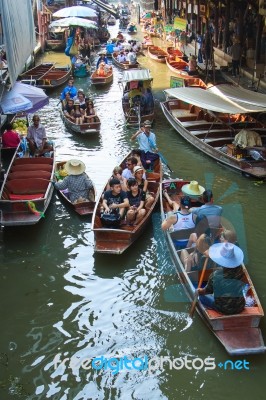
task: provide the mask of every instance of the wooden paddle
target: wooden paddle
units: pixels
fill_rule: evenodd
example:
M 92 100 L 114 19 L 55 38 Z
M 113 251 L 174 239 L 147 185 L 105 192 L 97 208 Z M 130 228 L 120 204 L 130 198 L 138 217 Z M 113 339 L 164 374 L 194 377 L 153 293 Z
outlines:
M 208 261 L 208 257 L 206 257 L 201 274 L 198 284 L 198 288 L 197 289 L 201 288 L 202 282 L 203 282 L 204 274 L 206 270 Z M 190 313 L 189 314 L 191 318 L 193 317 L 197 302 L 198 298 L 198 293 L 196 290 L 195 295 L 190 311 Z

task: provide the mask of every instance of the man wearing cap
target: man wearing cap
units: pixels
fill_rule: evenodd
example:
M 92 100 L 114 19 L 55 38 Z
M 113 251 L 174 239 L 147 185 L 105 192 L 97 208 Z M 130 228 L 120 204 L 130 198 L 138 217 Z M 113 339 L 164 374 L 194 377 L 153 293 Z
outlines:
M 152 169 L 153 167 L 153 162 L 160 157 L 156 154 L 158 150 L 156 142 L 156 138 L 155 134 L 151 131 L 151 122 L 148 120 L 146 120 L 143 125 L 143 127 L 134 134 L 132 135 L 131 140 L 132 141 L 137 138 L 140 150 L 142 150 L 142 154 L 141 159 L 143 166 L 147 169 Z
M 85 172 L 86 167 L 82 161 L 76 159 L 72 159 L 65 163 L 64 168 L 68 174 L 63 180 L 55 183 L 54 185 L 56 189 L 61 190 L 67 190 L 67 194 L 69 199 L 72 203 L 76 203 L 88 200 L 94 201 L 93 190 L 92 192 L 93 186 L 92 182 Z
M 202 304 L 207 307 L 228 315 L 241 313 L 245 306 L 245 299 L 243 293 L 243 289 L 245 284 L 243 281 L 244 275 L 242 266 L 243 258 L 244 258 L 243 251 L 237 246 L 231 243 L 219 243 L 212 245 L 209 249 L 209 257 L 216 263 L 219 268 L 213 272 L 210 276 L 206 286 L 203 288 L 198 288 L 197 292 L 200 296 L 199 298 Z
M 163 231 L 168 230 L 173 224 L 173 231 L 185 230 L 195 228 L 196 216 L 193 215 L 189 210 L 191 204 L 189 196 L 183 196 L 180 201 L 180 205 L 176 202 L 171 200 L 171 198 L 169 202 L 169 196 L 164 191 L 164 195 L 173 209 L 173 212 L 170 212 L 166 219 L 162 223 L 161 227 Z M 175 241 L 175 245 L 181 248 L 185 248 L 188 242 L 188 237 L 183 239 L 178 239 L 178 241 Z
M 221 206 L 214 205 L 213 202 L 213 194 L 211 190 L 205 190 L 202 194 L 202 199 L 204 203 L 205 204 L 201 206 L 197 208 L 197 207 L 192 208 L 190 211 L 200 219 L 204 218 L 202 217 L 207 217 L 209 225 L 211 229 L 217 229 L 220 227 L 221 223 L 221 217 L 223 210 Z

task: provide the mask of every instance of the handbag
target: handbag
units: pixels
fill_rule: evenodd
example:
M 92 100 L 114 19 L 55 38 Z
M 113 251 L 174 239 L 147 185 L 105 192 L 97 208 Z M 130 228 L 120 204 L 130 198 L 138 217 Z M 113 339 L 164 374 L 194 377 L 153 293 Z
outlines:
M 121 217 L 120 214 L 110 213 L 102 213 L 100 217 L 102 224 L 106 227 L 115 228 L 119 227 L 121 221 Z

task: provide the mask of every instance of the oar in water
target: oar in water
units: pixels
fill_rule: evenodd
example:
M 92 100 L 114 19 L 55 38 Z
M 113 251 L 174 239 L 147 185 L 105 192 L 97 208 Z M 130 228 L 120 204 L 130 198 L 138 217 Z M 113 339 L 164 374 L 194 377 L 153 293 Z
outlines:
M 201 275 L 198 283 L 198 287 L 197 289 L 201 288 L 202 282 L 203 282 L 204 274 L 206 270 L 208 261 L 208 257 L 206 257 L 203 268 L 201 272 Z M 190 312 L 189 314 L 191 318 L 193 317 L 197 302 L 198 298 L 198 292 L 196 289 L 195 294 L 195 296 L 191 307 Z
M 157 153 L 159 156 L 161 160 L 168 168 L 170 172 L 174 172 L 173 171 L 168 164 L 166 159 L 164 157 L 160 152 L 157 152 Z

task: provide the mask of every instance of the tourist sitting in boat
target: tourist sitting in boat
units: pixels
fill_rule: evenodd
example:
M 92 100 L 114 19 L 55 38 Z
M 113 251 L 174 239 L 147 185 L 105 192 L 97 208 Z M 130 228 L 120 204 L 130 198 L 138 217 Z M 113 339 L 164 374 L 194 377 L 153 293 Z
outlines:
M 122 220 L 123 216 L 124 217 L 126 209 L 127 208 L 129 207 L 129 203 L 126 192 L 122 190 L 121 184 L 119 180 L 115 178 L 110 180 L 109 185 L 110 183 L 110 190 L 105 191 L 102 204 L 105 212 L 110 213 L 115 213 L 116 215 L 118 212 Z
M 102 61 L 99 65 L 99 66 L 97 70 L 97 75 L 100 77 L 105 77 L 107 75 L 105 66 L 107 65 L 103 62 Z
M 64 190 L 67 196 L 72 203 L 78 203 L 86 201 L 94 201 L 93 183 L 85 172 L 84 174 L 86 168 L 84 163 L 82 161 L 75 159 L 71 159 L 65 163 L 64 168 L 68 174 L 64 179 L 54 184 L 55 188 L 59 190 Z
M 45 154 L 46 153 L 53 151 L 53 145 L 47 139 L 46 132 L 44 127 L 40 122 L 40 118 L 39 116 L 35 114 L 32 119 L 33 123 L 32 125 L 28 127 L 28 131 L 26 139 L 27 139 L 29 145 L 30 155 L 33 156 L 41 156 Z
M 146 195 L 143 191 L 139 188 L 137 180 L 133 178 L 130 178 L 127 182 L 128 189 L 127 193 L 127 197 L 129 202 L 129 207 L 126 216 L 127 223 L 131 225 L 138 225 L 140 221 L 145 217 L 146 211 L 144 207 L 144 202 Z
M 221 233 L 219 237 L 219 242 L 222 243 L 231 243 L 236 245 L 239 246 L 239 244 L 237 238 L 236 232 L 233 230 L 226 229 L 224 228 Z
M 211 240 L 209 236 L 205 234 L 201 234 L 203 235 L 200 235 L 196 242 L 196 246 L 193 252 L 189 253 L 186 249 L 182 249 L 180 257 L 183 264 L 187 272 L 191 271 L 195 271 L 202 270 L 204 263 L 206 259 L 206 255 L 209 256 L 206 252 L 212 244 Z M 209 259 L 207 267 L 210 268 L 214 265 L 213 264 Z
M 78 100 L 80 103 L 80 108 L 84 110 L 85 110 L 86 106 L 86 98 L 84 92 L 84 90 L 82 89 L 78 89 L 77 96 L 75 96 L 74 101 Z
M 2 135 L 2 144 L 3 148 L 9 148 L 7 147 L 16 148 L 20 143 L 20 138 L 19 134 L 15 131 L 12 130 L 12 125 L 11 123 L 7 123 L 5 132 Z
M 138 160 L 137 165 L 138 166 L 144 167 L 143 166 L 141 161 L 141 157 L 142 151 L 139 149 L 133 149 L 131 152 L 131 156 L 137 159 Z
M 140 150 L 142 150 L 142 153 L 141 160 L 144 167 L 146 169 L 152 170 L 153 168 L 153 164 L 156 159 L 157 161 L 159 157 L 158 153 L 157 155 L 158 150 L 156 142 L 156 138 L 155 134 L 151 131 L 151 122 L 148 120 L 146 120 L 143 125 L 143 127 L 134 134 L 132 135 L 131 140 L 133 140 L 137 139 L 139 146 Z
M 139 187 L 142 191 L 144 193 L 144 197 L 143 198 L 145 202 L 145 207 L 146 209 L 150 209 L 152 204 L 153 204 L 155 199 L 154 198 L 150 192 L 148 190 L 148 181 L 146 178 L 144 167 L 136 165 L 133 170 L 134 176 L 137 182 Z
M 84 122 L 87 123 L 95 122 L 96 120 L 96 112 L 94 108 L 93 102 L 89 100 L 86 104 L 87 105 L 85 111 L 84 118 Z
M 104 53 L 100 53 L 100 56 L 98 60 L 97 61 L 96 65 L 96 69 L 98 69 L 100 64 L 101 63 L 108 64 L 108 60 L 105 54 Z
M 211 260 L 216 263 L 219 268 L 211 274 L 205 287 L 196 289 L 196 291 L 199 295 L 199 300 L 205 307 L 210 308 L 227 315 L 237 314 L 243 311 L 245 307 L 245 299 L 243 293 L 244 281 L 243 283 L 244 274 L 242 266 L 243 258 L 244 258 L 243 251 L 236 245 L 229 243 L 218 243 L 212 245 L 209 249 L 208 253 Z
M 202 195 L 202 199 L 204 203 L 205 204 L 199 207 L 194 207 L 190 210 L 194 213 L 193 214 L 199 217 L 207 216 L 205 217 L 207 217 L 210 228 L 214 230 L 220 228 L 221 226 L 221 216 L 223 211 L 222 207 L 214 204 L 213 194 L 211 190 L 205 190 Z M 182 192 L 189 195 L 190 190 L 188 187 L 184 188 L 185 184 L 182 188 Z
M 63 109 L 63 113 L 65 117 L 73 121 L 74 121 L 74 119 L 71 114 L 71 111 L 74 110 L 74 100 L 70 98 L 67 102 L 67 103 Z
M 134 173 L 134 167 L 137 166 L 138 161 L 137 158 L 130 156 L 126 161 L 126 168 L 123 170 L 122 175 L 122 176 L 124 180 L 124 187 L 126 187 L 127 181 L 127 180 L 131 178 L 135 178 Z
M 133 65 L 137 63 L 137 59 L 136 54 L 132 49 L 130 49 L 127 55 L 127 59 L 130 65 Z
M 125 63 L 127 60 L 127 58 L 123 51 L 121 51 L 118 55 L 116 59 L 117 59 L 117 61 L 121 63 Z
M 191 55 L 189 59 L 188 66 L 188 74 L 190 75 L 194 75 L 198 74 L 197 68 L 197 64 L 196 57 L 193 55 Z
M 62 93 L 61 94 L 60 99 L 63 100 L 64 100 L 67 92 L 71 93 L 70 94 L 70 97 L 73 98 L 77 95 L 77 90 L 75 86 L 74 88 L 74 83 L 73 79 L 69 79 L 68 84 L 64 89 Z
M 74 119 L 76 124 L 80 125 L 83 122 L 84 110 L 83 111 L 80 107 L 80 103 L 79 100 L 76 100 L 74 103 L 74 108 L 71 112 L 70 114 Z
M 106 187 L 106 190 L 110 190 L 110 181 L 115 178 L 119 180 L 121 185 L 122 185 L 122 189 L 124 190 L 124 181 L 122 175 L 123 170 L 120 166 L 116 166 L 113 170 L 111 177 Z M 126 187 L 125 190 L 127 190 Z
M 71 97 L 70 92 L 66 92 L 65 97 L 62 101 L 61 99 L 62 110 L 64 110 L 67 106 L 69 100 L 71 100 Z

